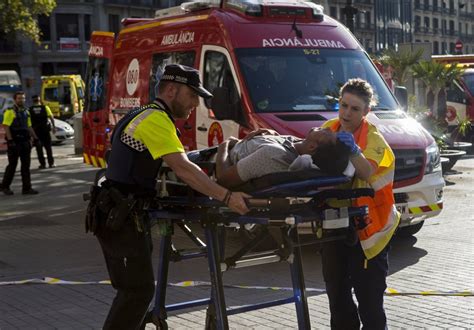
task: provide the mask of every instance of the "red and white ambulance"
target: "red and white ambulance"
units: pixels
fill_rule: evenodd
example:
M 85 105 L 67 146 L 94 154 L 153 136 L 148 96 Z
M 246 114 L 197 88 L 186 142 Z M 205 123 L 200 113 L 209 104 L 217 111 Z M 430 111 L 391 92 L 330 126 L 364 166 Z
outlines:
M 204 87 L 215 95 L 211 100 L 203 100 L 189 118 L 178 122 L 182 141 L 188 150 L 216 145 L 231 136 L 243 137 L 248 131 L 261 127 L 273 128 L 281 134 L 304 136 L 309 129 L 337 116 L 338 104 L 338 88 L 350 78 L 360 77 L 370 82 L 377 95 L 378 103 L 368 118 L 378 127 L 396 153 L 395 198 L 402 215 L 402 226 L 412 225 L 405 230 L 414 233 L 420 229 L 425 219 L 439 214 L 443 206 L 443 181 L 439 159 L 439 151 L 432 137 L 414 120 L 405 114 L 365 51 L 346 27 L 323 13 L 323 7 L 307 1 L 224 0 L 220 3 L 204 1 L 185 3 L 178 7 L 158 11 L 155 19 L 124 20 L 124 26 L 112 45 L 112 36 L 97 32 L 92 35 L 89 65 L 86 110 L 84 117 L 84 160 L 97 166 L 102 166 L 110 132 L 121 115 L 154 99 L 164 67 L 171 63 L 179 63 L 197 68 L 201 74 Z M 110 68 L 106 63 L 110 59 Z

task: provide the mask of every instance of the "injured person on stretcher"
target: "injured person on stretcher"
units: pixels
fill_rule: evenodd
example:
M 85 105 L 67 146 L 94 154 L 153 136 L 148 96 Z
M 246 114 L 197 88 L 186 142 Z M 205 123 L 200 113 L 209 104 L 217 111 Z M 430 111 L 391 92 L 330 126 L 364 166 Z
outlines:
M 335 133 L 327 129 L 311 128 L 304 139 L 286 135 L 280 135 L 272 130 L 262 129 L 252 132 L 241 140 L 232 137 L 219 145 L 216 158 L 216 176 L 218 183 L 228 188 L 233 188 L 241 185 L 250 180 L 264 176 L 272 173 L 292 171 L 299 171 L 307 169 L 318 169 L 327 175 L 338 176 L 343 175 L 352 176 L 354 172 L 352 165 L 349 161 L 350 152 L 347 146 L 338 140 Z

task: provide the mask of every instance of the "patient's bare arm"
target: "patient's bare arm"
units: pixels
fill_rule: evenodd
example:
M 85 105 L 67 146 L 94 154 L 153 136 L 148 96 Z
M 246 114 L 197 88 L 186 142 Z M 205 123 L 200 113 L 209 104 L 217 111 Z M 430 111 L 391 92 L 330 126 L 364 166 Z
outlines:
M 261 135 L 279 135 L 279 133 L 274 130 L 265 128 L 261 128 L 251 132 L 245 136 L 244 140 L 248 140 L 256 136 Z
M 217 154 L 216 159 L 216 174 L 217 182 L 223 186 L 229 188 L 237 186 L 243 183 L 243 181 L 238 174 L 236 165 L 231 165 L 229 156 L 228 152 L 229 150 L 229 146 L 233 146 L 231 140 L 227 140 L 219 145 Z

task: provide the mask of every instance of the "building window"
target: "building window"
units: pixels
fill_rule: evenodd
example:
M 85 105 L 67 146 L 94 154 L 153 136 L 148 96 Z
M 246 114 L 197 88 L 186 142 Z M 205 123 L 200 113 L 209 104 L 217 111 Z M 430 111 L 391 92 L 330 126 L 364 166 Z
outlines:
M 428 17 L 424 17 L 424 28 L 425 32 L 429 32 L 430 24 L 430 18 Z
M 38 26 L 40 30 L 41 34 L 41 41 L 50 41 L 51 39 L 50 19 L 49 16 L 43 15 L 39 15 L 38 18 Z
M 449 33 L 452 35 L 454 35 L 455 31 L 454 25 L 454 21 L 450 20 L 449 23 Z
M 79 38 L 78 27 L 78 14 L 56 14 L 56 24 L 57 36 L 58 40 L 61 38 Z
M 120 28 L 120 19 L 119 15 L 109 14 L 108 17 L 109 27 L 109 31 L 117 34 L 119 32 Z
M 366 24 L 368 29 L 372 28 L 371 27 L 371 14 L 368 10 L 365 14 L 366 16 Z
M 441 47 L 441 53 L 443 54 L 447 54 L 447 44 L 446 42 L 442 42 Z
M 454 54 L 455 52 L 455 43 L 451 42 L 449 45 L 449 52 L 450 54 Z
M 84 37 L 86 41 L 90 41 L 91 33 L 91 16 L 89 15 L 84 15 Z
M 439 54 L 439 43 L 438 41 L 434 41 L 433 44 L 433 54 Z
M 335 19 L 337 19 L 337 8 L 333 6 L 330 6 L 330 16 L 334 18 Z
M 419 31 L 420 29 L 421 21 L 421 17 L 419 16 L 415 16 L 415 32 Z

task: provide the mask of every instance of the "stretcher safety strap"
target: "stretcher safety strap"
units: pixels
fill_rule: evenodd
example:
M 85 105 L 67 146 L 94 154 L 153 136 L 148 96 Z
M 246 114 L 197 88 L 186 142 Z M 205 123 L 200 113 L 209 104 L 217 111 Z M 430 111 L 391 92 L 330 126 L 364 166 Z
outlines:
M 33 284 L 69 285 L 111 285 L 110 280 L 94 281 L 70 281 L 49 277 L 42 278 L 37 278 L 14 281 L 6 281 L 0 282 L 0 286 L 14 285 Z M 387 288 L 384 295 L 391 296 L 474 296 L 474 290 L 459 290 L 439 291 L 435 290 L 421 291 L 401 291 L 391 288 Z M 283 291 L 292 291 L 293 287 L 281 287 L 259 286 L 235 285 L 224 285 L 224 287 L 229 288 L 264 290 Z M 168 283 L 168 286 L 175 287 L 210 287 L 212 283 L 205 281 L 181 281 L 183 282 L 172 283 Z M 318 288 L 306 288 L 306 292 L 312 292 L 325 293 L 326 290 Z

